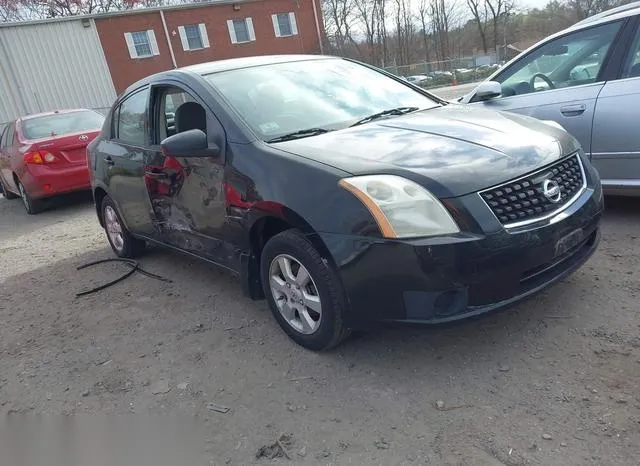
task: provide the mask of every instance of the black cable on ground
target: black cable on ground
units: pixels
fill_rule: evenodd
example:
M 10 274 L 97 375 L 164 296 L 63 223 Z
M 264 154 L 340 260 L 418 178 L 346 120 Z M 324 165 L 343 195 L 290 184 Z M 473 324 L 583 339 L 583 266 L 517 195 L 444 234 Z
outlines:
M 76 297 L 84 296 L 90 294 L 100 291 L 117 283 L 127 278 L 136 272 L 136 271 L 148 277 L 156 279 L 164 282 L 171 283 L 171 280 L 149 272 L 141 268 L 138 262 L 132 259 L 122 258 L 110 258 L 91 262 L 78 266 L 76 270 L 81 270 L 92 266 L 108 262 L 121 262 L 130 266 L 131 270 L 124 274 L 120 277 L 112 281 L 89 290 L 76 293 Z

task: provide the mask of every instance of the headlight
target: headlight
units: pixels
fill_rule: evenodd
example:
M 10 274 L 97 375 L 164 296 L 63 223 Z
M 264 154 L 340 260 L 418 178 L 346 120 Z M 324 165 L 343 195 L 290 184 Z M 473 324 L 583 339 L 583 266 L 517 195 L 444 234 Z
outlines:
M 454 234 L 460 231 L 454 220 L 438 199 L 433 196 L 430 192 L 414 182 L 395 175 L 368 175 L 341 179 L 338 184 L 351 192 L 363 202 L 375 219 L 384 237 L 391 238 L 402 238 Z

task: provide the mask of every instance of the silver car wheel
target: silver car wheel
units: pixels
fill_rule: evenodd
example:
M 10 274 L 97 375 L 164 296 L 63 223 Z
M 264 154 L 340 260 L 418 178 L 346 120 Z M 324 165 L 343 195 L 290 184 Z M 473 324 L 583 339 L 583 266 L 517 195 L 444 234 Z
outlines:
M 113 207 L 107 204 L 104 211 L 105 221 L 105 227 L 109 238 L 111 242 L 115 249 L 119 252 L 123 250 L 124 246 L 124 239 L 123 234 L 122 227 L 119 220 L 117 215 Z
M 303 334 L 312 334 L 319 328 L 322 317 L 322 305 L 318 290 L 313 279 L 308 271 L 300 262 L 290 255 L 282 254 L 275 257 L 271 262 L 269 272 L 271 293 L 281 315 L 292 328 Z
M 28 201 L 26 192 L 22 184 L 23 183 L 18 183 L 18 187 L 23 204 L 24 205 L 26 210 L 28 211 L 30 210 L 29 201 Z

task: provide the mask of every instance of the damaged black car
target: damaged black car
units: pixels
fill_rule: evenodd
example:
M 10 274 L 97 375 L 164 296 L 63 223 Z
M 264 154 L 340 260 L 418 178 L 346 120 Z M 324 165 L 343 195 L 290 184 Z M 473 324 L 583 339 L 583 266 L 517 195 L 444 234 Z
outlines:
M 335 57 L 290 55 L 242 58 L 208 63 L 160 73 L 133 84 L 114 102 L 101 133 L 87 148 L 97 215 L 116 256 L 131 258 L 141 253 L 148 242 L 175 249 L 215 263 L 239 275 L 247 297 L 266 300 L 282 329 L 297 343 L 314 351 L 334 347 L 356 329 L 366 329 L 376 322 L 441 323 L 509 306 L 557 282 L 583 265 L 598 247 L 603 200 L 599 177 L 575 139 L 556 123 L 449 103 L 384 71 L 350 60 Z

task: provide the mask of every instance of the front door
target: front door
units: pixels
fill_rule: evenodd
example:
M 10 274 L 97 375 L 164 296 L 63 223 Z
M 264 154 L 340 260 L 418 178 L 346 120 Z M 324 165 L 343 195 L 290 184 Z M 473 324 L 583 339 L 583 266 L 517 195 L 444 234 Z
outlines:
M 230 248 L 222 240 L 226 217 L 225 195 L 223 186 L 224 172 L 224 149 L 220 157 L 191 157 L 179 158 L 165 155 L 160 148 L 161 141 L 171 135 L 197 128 L 205 132 L 211 141 L 223 148 L 225 142 L 213 140 L 223 134 L 221 126 L 199 98 L 192 91 L 173 85 L 154 86 L 152 97 L 152 121 L 155 147 L 154 156 L 145 163 L 145 180 L 157 230 L 163 242 L 232 268 Z
M 593 163 L 599 171 L 603 185 L 607 188 L 627 188 L 631 187 L 640 188 L 640 131 L 638 131 L 638 122 L 640 114 L 640 27 L 629 50 L 619 79 L 608 81 L 602 90 L 598 98 L 595 111 L 592 145 Z
M 552 40 L 530 52 L 501 72 L 494 80 L 501 84 L 502 93 L 500 97 L 484 101 L 472 97 L 471 102 L 499 111 L 512 111 L 544 120 L 552 120 L 558 122 L 580 142 L 586 153 L 591 154 L 591 137 L 592 125 L 597 98 L 606 83 L 602 80 L 603 66 L 623 22 L 619 21 L 567 34 Z

